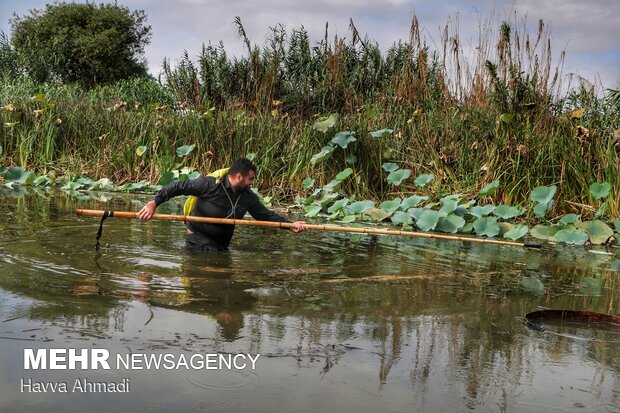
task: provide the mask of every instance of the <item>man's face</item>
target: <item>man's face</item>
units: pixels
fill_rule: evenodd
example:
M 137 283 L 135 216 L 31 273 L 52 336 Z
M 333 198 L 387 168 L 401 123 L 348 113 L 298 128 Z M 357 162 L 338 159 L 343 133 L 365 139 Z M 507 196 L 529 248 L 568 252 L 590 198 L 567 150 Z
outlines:
M 233 175 L 233 179 L 231 185 L 235 191 L 235 192 L 239 192 L 244 190 L 252 185 L 254 181 L 255 177 L 255 171 L 250 170 L 248 174 L 244 176 L 240 173 Z

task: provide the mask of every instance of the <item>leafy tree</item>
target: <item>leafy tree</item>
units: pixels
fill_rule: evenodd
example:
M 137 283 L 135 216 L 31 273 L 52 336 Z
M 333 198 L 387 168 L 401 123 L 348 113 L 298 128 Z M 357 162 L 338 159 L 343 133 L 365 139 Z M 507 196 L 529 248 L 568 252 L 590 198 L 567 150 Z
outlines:
M 77 82 L 84 86 L 92 86 L 96 84 L 106 84 L 133 76 L 146 75 L 146 62 L 143 57 L 145 47 L 150 41 L 151 27 L 145 25 L 147 17 L 143 11 L 131 11 L 127 8 L 116 4 L 84 4 L 58 2 L 46 5 L 45 9 L 32 9 L 29 15 L 21 17 L 15 14 L 11 20 L 12 42 L 23 69 L 37 82 L 59 81 L 67 83 Z

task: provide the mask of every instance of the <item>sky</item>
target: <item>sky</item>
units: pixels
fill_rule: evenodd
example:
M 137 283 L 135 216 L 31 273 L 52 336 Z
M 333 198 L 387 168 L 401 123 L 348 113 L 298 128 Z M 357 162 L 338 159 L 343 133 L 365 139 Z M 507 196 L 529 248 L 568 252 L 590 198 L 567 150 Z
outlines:
M 186 50 L 191 58 L 199 54 L 202 44 L 223 42 L 228 54 L 240 56 L 245 54 L 243 42 L 237 37 L 233 21 L 236 15 L 240 17 L 252 44 L 263 46 L 270 28 L 280 23 L 290 30 L 304 26 L 313 41 L 323 38 L 327 21 L 331 40 L 336 35 L 350 39 L 349 22 L 351 17 L 359 32 L 378 42 L 381 49 L 385 51 L 398 39 L 407 40 L 412 17 L 415 13 L 422 30 L 422 38 L 431 49 L 441 46 L 441 34 L 447 22 L 458 23 L 458 31 L 465 56 L 475 57 L 480 27 L 488 24 L 495 32 L 503 20 L 515 22 L 521 27 L 527 27 L 531 35 L 535 35 L 539 19 L 543 19 L 551 33 L 553 67 L 557 66 L 562 50 L 566 52 L 562 73 L 564 85 L 576 84 L 580 76 L 593 84 L 599 92 L 605 88 L 620 89 L 620 23 L 620 0 L 431 0 L 317 0 L 311 1 L 281 0 L 117 0 L 131 10 L 144 10 L 152 27 L 152 39 L 145 52 L 150 72 L 155 76 L 160 72 L 163 59 L 168 57 L 173 65 Z M 49 0 L 0 0 L 0 30 L 10 34 L 9 19 L 14 12 L 23 17 L 31 8 L 42 9 Z

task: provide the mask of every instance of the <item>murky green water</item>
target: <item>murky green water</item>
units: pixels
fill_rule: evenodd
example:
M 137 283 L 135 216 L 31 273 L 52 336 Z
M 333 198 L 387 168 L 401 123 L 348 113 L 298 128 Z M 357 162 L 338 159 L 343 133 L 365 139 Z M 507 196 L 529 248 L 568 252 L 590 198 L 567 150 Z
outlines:
M 620 411 L 620 330 L 582 326 L 549 328 L 549 332 L 532 331 L 522 324 L 523 314 L 542 308 L 582 309 L 619 315 L 620 249 L 601 255 L 580 247 L 537 250 L 436 241 L 312 232 L 296 235 L 288 231 L 238 227 L 231 252 L 197 256 L 183 250 L 184 227 L 181 223 L 111 219 L 106 222 L 100 252 L 93 248 L 99 220 L 74 216 L 75 208 L 137 210 L 142 203 L 110 194 L 111 202 L 73 201 L 69 197 L 0 190 L 0 412 L 32 411 L 37 408 L 50 412 L 93 411 L 265 411 L 401 412 L 506 411 Z M 110 370 L 24 370 L 24 349 L 107 349 L 112 356 L 134 354 L 186 356 L 209 353 L 260 355 L 255 369 L 117 369 L 114 364 Z M 20 380 L 72 383 L 84 379 L 103 382 L 131 381 L 129 393 L 24 393 Z

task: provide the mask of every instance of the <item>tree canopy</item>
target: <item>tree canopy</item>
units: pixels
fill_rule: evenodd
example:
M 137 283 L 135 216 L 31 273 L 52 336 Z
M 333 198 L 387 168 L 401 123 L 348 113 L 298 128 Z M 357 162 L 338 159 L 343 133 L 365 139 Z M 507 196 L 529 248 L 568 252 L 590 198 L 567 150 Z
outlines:
M 145 25 L 147 18 L 143 10 L 131 11 L 127 8 L 116 4 L 72 3 L 59 2 L 46 5 L 45 9 L 31 9 L 30 14 L 22 17 L 15 14 L 11 20 L 12 42 L 21 66 L 35 81 L 42 82 L 58 81 L 66 83 L 77 82 L 84 86 L 92 86 L 96 84 L 106 84 L 133 76 L 147 75 L 146 62 L 144 58 L 144 48 L 150 41 L 152 27 Z

